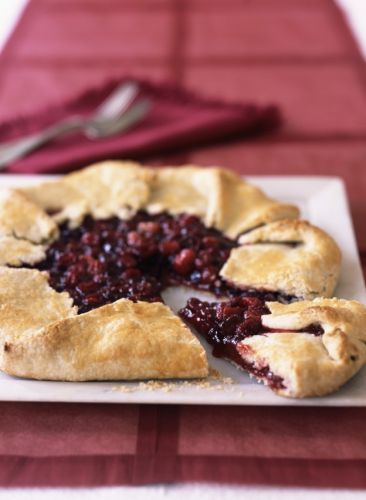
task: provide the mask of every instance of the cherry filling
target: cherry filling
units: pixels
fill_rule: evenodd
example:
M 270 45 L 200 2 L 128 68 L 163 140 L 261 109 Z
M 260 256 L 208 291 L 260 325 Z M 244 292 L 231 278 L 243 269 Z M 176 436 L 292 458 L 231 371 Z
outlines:
M 213 347 L 213 354 L 217 357 L 223 357 L 231 360 L 257 377 L 266 380 L 269 386 L 274 389 L 284 388 L 283 379 L 273 374 L 268 366 L 258 367 L 242 358 L 237 348 L 238 343 L 248 337 L 255 335 L 276 332 L 280 330 L 273 330 L 262 325 L 261 316 L 270 312 L 262 299 L 255 297 L 235 297 L 226 302 L 216 303 L 208 303 L 195 298 L 189 299 L 185 307 L 179 311 L 179 315 L 190 325 L 194 327 Z M 324 332 L 320 325 L 314 324 L 298 331 L 320 336 Z
M 186 214 L 175 216 L 164 213 L 153 215 L 140 211 L 128 220 L 122 220 L 116 217 L 102 220 L 95 220 L 90 216 L 86 217 L 79 227 L 71 229 L 67 223 L 61 225 L 59 238 L 48 248 L 45 260 L 35 266 L 37 269 L 49 271 L 50 277 L 50 285 L 58 291 L 66 291 L 71 295 L 81 314 L 82 313 L 122 298 L 134 300 L 161 301 L 161 293 L 164 288 L 173 285 L 184 285 L 212 292 L 217 296 L 250 296 L 259 297 L 265 300 L 279 300 L 287 303 L 295 298 L 278 293 L 258 290 L 243 290 L 232 287 L 219 276 L 219 271 L 229 256 L 231 249 L 237 246 L 237 242 L 226 237 L 218 230 L 206 227 L 197 216 Z
M 131 219 L 123 220 L 116 217 L 100 220 L 87 216 L 77 228 L 70 228 L 68 223 L 61 224 L 59 238 L 47 248 L 46 258 L 34 267 L 48 271 L 50 285 L 58 291 L 67 291 L 78 307 L 78 312 L 82 313 L 115 301 L 121 298 L 127 298 L 131 300 L 162 301 L 161 293 L 167 286 L 184 285 L 211 292 L 217 296 L 229 298 L 226 302 L 210 303 L 191 298 L 179 314 L 213 345 L 213 355 L 230 359 L 259 378 L 265 379 L 272 388 L 284 388 L 282 379 L 271 372 L 268 366 L 258 367 L 244 360 L 237 349 L 238 342 L 248 337 L 273 331 L 262 325 L 261 316 L 270 312 L 265 305 L 266 301 L 292 302 L 296 297 L 259 289 L 241 289 L 231 286 L 220 277 L 219 272 L 230 255 L 230 251 L 238 245 L 237 241 L 229 239 L 216 229 L 206 227 L 197 216 L 186 214 L 174 216 L 164 212 L 154 215 L 139 210 Z M 320 335 L 324 332 L 319 325 L 312 325 L 305 330 L 313 335 Z
M 239 342 L 248 337 L 270 331 L 262 325 L 261 316 L 270 312 L 263 301 L 254 297 L 236 297 L 226 302 L 216 303 L 210 303 L 194 298 L 189 299 L 185 307 L 179 311 L 179 315 L 189 324 L 195 328 L 213 347 L 213 354 L 217 357 L 230 357 L 237 355 L 236 346 Z

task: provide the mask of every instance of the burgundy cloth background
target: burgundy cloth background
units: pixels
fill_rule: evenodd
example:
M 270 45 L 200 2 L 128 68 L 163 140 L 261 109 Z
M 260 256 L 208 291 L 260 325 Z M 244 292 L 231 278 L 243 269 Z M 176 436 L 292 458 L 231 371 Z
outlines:
M 364 63 L 339 12 L 330 0 L 141 0 L 38 0 L 31 3 L 0 60 L 0 121 L 35 111 L 41 106 L 63 101 L 89 86 L 123 74 L 158 80 L 172 80 L 212 97 L 280 103 L 286 119 L 286 125 L 278 135 L 259 140 L 228 142 L 194 150 L 182 149 L 173 154 L 151 158 L 156 163 L 175 163 L 222 164 L 244 174 L 309 174 L 342 176 L 347 186 L 361 254 L 366 262 L 365 198 L 366 178 L 366 84 Z M 354 487 L 366 487 L 366 410 L 362 408 L 290 408 L 108 405 L 0 403 L 0 485 L 80 485 L 139 484 L 159 482 L 200 480 L 244 483 Z

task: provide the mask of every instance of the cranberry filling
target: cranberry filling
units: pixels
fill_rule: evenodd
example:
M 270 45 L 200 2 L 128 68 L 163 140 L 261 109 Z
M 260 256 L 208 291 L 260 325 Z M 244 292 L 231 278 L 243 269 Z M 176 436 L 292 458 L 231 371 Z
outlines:
M 122 298 L 134 300 L 161 301 L 161 292 L 165 287 L 180 284 L 212 292 L 217 296 L 249 296 L 260 297 L 264 300 L 277 300 L 288 302 L 295 298 L 278 293 L 259 290 L 243 290 L 232 287 L 219 276 L 219 272 L 237 242 L 226 237 L 218 230 L 206 227 L 197 216 L 186 214 L 173 216 L 163 212 L 153 216 L 141 210 L 128 220 L 121 220 L 116 217 L 102 220 L 95 220 L 90 216 L 86 217 L 79 227 L 71 229 L 67 223 L 60 226 L 60 237 L 48 248 L 46 259 L 34 267 L 43 270 L 47 270 L 50 275 L 50 284 L 58 291 L 67 291 L 73 298 L 81 313 Z
M 229 256 L 231 249 L 237 246 L 237 241 L 229 239 L 216 229 L 206 227 L 197 216 L 186 214 L 174 216 L 164 212 L 154 215 L 139 210 L 130 220 L 122 220 L 116 217 L 100 220 L 87 216 L 78 228 L 70 228 L 67 222 L 61 225 L 59 238 L 51 244 L 46 253 L 46 259 L 39 263 L 35 267 L 49 272 L 50 285 L 58 291 L 68 291 L 81 313 L 124 298 L 133 300 L 162 301 L 161 294 L 165 287 L 176 285 L 184 285 L 211 292 L 217 296 L 230 298 L 227 302 L 210 303 L 191 298 L 179 314 L 213 345 L 213 355 L 230 359 L 259 378 L 265 379 L 272 388 L 284 388 L 282 379 L 271 372 L 268 366 L 259 368 L 243 360 L 236 345 L 247 336 L 272 332 L 261 324 L 261 315 L 270 313 L 264 301 L 292 302 L 296 297 L 264 290 L 235 288 L 223 280 L 219 275 L 220 270 Z M 319 325 L 311 325 L 305 331 L 315 335 L 320 335 L 324 332 Z
M 236 346 L 241 340 L 251 336 L 269 331 L 262 325 L 261 316 L 270 312 L 263 301 L 254 297 L 236 297 L 226 302 L 216 303 L 210 303 L 202 301 L 196 298 L 189 299 L 185 307 L 179 311 L 179 314 L 214 346 L 213 350 L 213 354 L 218 357 L 222 357 L 226 352 L 226 346 L 233 346 L 236 352 Z
M 286 388 L 282 377 L 276 375 L 270 370 L 269 366 L 265 366 L 260 368 L 256 367 L 254 363 L 250 363 L 246 361 L 236 352 L 238 359 L 233 361 L 235 362 L 248 372 L 252 374 L 257 378 L 261 380 L 265 380 L 270 388 L 274 390 L 277 390 Z
M 245 338 L 255 335 L 276 332 L 280 330 L 273 330 L 262 325 L 261 316 L 270 312 L 262 299 L 255 297 L 237 297 L 221 303 L 208 303 L 195 298 L 189 299 L 185 307 L 179 311 L 179 315 L 190 325 L 194 327 L 213 347 L 213 356 L 228 358 L 246 370 L 252 373 L 258 378 L 265 379 L 272 388 L 277 389 L 284 387 L 282 378 L 273 374 L 267 366 L 259 368 L 243 359 L 237 349 L 237 344 Z M 324 332 L 320 325 L 314 324 L 300 331 L 315 335 L 320 335 Z

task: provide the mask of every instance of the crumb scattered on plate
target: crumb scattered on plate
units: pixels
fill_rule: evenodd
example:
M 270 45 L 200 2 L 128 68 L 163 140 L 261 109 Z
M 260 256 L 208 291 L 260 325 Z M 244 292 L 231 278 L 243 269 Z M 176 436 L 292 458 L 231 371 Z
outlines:
M 128 383 L 128 382 L 114 386 L 112 390 L 117 392 L 128 393 L 139 391 L 162 391 L 167 393 L 182 388 L 193 387 L 211 390 L 222 390 L 233 384 L 234 380 L 230 377 L 225 377 L 218 371 L 210 367 L 208 378 L 202 379 L 197 379 L 181 381 L 170 381 L 154 380 L 144 381 L 137 383 Z

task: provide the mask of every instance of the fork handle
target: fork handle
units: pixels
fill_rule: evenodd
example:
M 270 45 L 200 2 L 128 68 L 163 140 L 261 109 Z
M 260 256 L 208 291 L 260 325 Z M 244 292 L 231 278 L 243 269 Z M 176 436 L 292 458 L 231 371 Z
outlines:
M 85 120 L 79 117 L 74 117 L 60 122 L 34 134 L 0 145 L 0 170 L 10 163 L 22 157 L 46 143 L 60 136 L 75 132 L 84 128 Z

